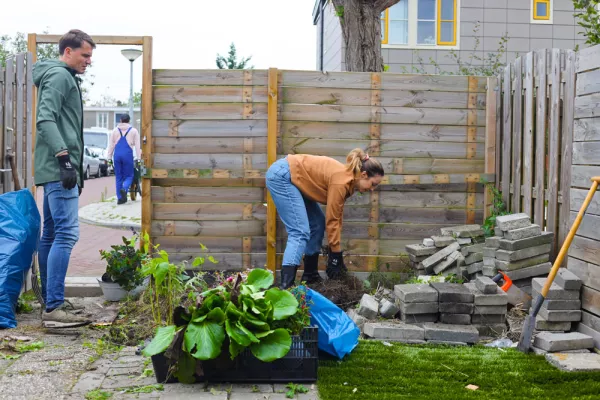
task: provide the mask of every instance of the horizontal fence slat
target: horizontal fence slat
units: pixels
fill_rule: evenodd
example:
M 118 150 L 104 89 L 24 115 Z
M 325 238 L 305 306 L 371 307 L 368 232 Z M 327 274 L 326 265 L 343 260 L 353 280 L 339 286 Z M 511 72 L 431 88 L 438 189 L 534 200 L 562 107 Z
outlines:
M 245 236 L 259 236 L 266 235 L 266 222 L 262 221 L 176 221 L 152 220 L 151 235 L 156 236 L 163 236 L 172 231 L 172 236 L 232 236 L 236 235 Z
M 578 212 L 580 209 L 589 191 L 587 190 L 572 188 L 570 192 L 570 205 L 571 211 Z M 600 193 L 596 192 L 586 211 L 586 215 L 590 214 L 595 215 L 600 215 Z
M 266 153 L 267 147 L 267 137 L 243 138 L 216 138 L 164 137 L 153 138 L 154 144 L 154 152 L 162 154 L 209 153 L 216 154 L 245 153 L 250 154 L 262 154 Z
M 573 145 L 573 165 L 600 165 L 600 141 L 596 142 L 575 142 Z
M 225 85 L 229 86 L 236 85 L 244 85 L 246 81 L 245 78 L 246 71 L 242 70 L 207 70 L 185 69 L 155 69 L 153 72 L 153 85 Z M 251 85 L 267 86 L 267 70 L 251 70 Z
M 600 241 L 598 241 L 582 237 L 583 236 L 575 236 L 571 245 L 569 255 L 578 259 L 592 263 L 597 263 L 600 258 Z
M 567 268 L 581 279 L 584 285 L 600 290 L 600 265 L 591 263 L 575 258 L 570 255 L 568 259 L 568 264 Z
M 579 227 L 577 231 L 577 235 L 587 238 L 596 240 L 600 242 L 600 215 L 594 215 L 590 213 L 586 213 L 585 217 L 583 218 Z M 573 226 L 575 220 L 578 212 L 572 211 L 570 213 L 570 222 L 569 226 Z M 600 258 L 598 262 L 600 265 Z
M 180 236 L 159 236 L 152 239 L 153 243 L 160 244 L 160 248 L 168 252 L 179 253 L 194 253 L 198 255 L 201 253 L 200 243 L 206 247 L 205 253 L 244 253 L 244 237 L 239 236 L 233 237 L 190 236 L 192 237 Z M 247 237 L 250 241 L 250 253 L 264 253 L 266 250 L 266 236 L 254 236 Z
M 253 220 L 266 221 L 266 206 L 262 203 L 232 203 L 194 203 L 190 204 L 168 203 L 155 203 L 153 206 L 153 219 L 158 220 L 187 220 L 191 221 L 214 220 L 238 221 L 247 220 Z
M 246 155 L 238 154 L 191 154 L 155 154 L 153 157 L 153 168 L 180 168 L 205 169 L 207 174 L 211 174 L 211 170 L 218 169 L 230 169 L 239 170 L 243 169 L 260 170 L 265 170 L 267 167 L 267 158 L 266 154 L 250 154 Z M 249 163 L 251 164 L 251 168 L 244 168 Z
M 581 295 L 582 309 L 596 315 L 600 315 L 600 291 L 586 286 L 581 287 Z M 586 319 L 586 322 L 590 323 L 590 319 L 595 318 L 596 325 L 595 323 L 593 327 L 595 329 L 600 328 L 600 318 L 595 317 L 589 318 L 589 315 Z
M 153 111 L 153 118 L 158 119 L 207 120 L 221 119 L 256 120 L 267 120 L 267 103 L 251 103 L 251 110 L 246 113 L 245 104 L 241 103 L 155 103 Z
M 173 195 L 173 202 L 180 203 L 200 203 L 229 202 L 244 203 L 261 202 L 265 201 L 263 188 L 245 187 L 240 188 L 224 187 L 194 187 L 176 186 L 171 188 Z M 167 189 L 163 187 L 154 187 L 151 188 L 152 202 L 165 202 L 166 197 L 165 193 Z
M 574 142 L 593 141 L 600 141 L 600 118 L 585 118 L 583 119 L 576 119 L 574 122 L 574 135 L 573 140 Z
M 595 69 L 599 68 L 598 61 L 600 58 L 600 47 L 596 46 L 591 46 L 593 47 L 584 48 L 577 52 L 576 65 L 576 72 L 578 73 L 589 70 Z
M 581 166 L 573 165 L 571 168 L 571 186 L 573 187 L 590 188 L 592 184 L 591 177 L 600 176 L 600 166 Z
M 590 71 L 577 74 L 576 93 L 577 96 L 581 96 L 594 93 L 600 92 L 600 69 Z M 598 63 L 597 67 L 600 66 Z M 597 59 L 600 60 L 600 58 Z
M 188 137 L 267 137 L 267 124 L 266 120 L 206 120 L 202 121 L 194 120 L 152 120 L 152 137 L 167 137 L 171 136 Z
M 600 116 L 600 93 L 596 93 L 588 95 L 575 98 L 575 111 L 574 118 L 585 118 L 596 117 Z
M 155 86 L 153 89 L 153 101 L 161 103 L 167 102 L 182 103 L 192 102 L 193 103 L 228 103 L 245 102 L 244 97 L 246 93 L 250 95 L 253 103 L 267 103 L 267 86 L 256 86 L 252 87 L 244 86 Z

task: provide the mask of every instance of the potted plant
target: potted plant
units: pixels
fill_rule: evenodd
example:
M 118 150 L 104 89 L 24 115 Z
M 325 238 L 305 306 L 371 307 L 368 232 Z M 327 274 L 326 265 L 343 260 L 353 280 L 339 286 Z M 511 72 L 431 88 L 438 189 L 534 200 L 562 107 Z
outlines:
M 308 328 L 310 319 L 304 293 L 298 289 L 294 292 L 272 287 L 274 280 L 272 272 L 261 269 L 253 269 L 246 275 L 241 273 L 228 278 L 217 286 L 203 292 L 190 292 L 187 298 L 192 300 L 185 305 L 178 305 L 173 312 L 172 324 L 158 328 L 154 338 L 143 351 L 143 355 L 151 357 L 158 383 L 178 381 L 188 383 L 200 380 L 240 382 L 275 381 L 316 381 L 317 357 L 317 328 Z
M 135 245 L 138 238 L 135 234 L 132 238 L 122 237 L 123 244 L 111 246 L 111 251 L 100 250 L 101 258 L 107 262 L 106 271 L 98 281 L 102 289 L 105 298 L 110 301 L 118 301 L 122 299 L 129 293 L 142 286 L 144 282 L 144 277 L 142 273 L 142 264 L 146 258 L 147 252 L 142 249 L 136 249 Z

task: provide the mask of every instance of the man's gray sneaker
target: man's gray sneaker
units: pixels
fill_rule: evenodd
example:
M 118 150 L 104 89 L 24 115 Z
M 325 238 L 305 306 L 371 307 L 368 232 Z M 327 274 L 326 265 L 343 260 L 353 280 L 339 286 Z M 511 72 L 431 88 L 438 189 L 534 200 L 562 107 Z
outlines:
M 70 328 L 84 326 L 90 324 L 92 321 L 84 317 L 78 316 L 69 311 L 66 311 L 64 308 L 60 307 L 49 313 L 43 312 L 42 317 L 42 324 L 44 328 Z

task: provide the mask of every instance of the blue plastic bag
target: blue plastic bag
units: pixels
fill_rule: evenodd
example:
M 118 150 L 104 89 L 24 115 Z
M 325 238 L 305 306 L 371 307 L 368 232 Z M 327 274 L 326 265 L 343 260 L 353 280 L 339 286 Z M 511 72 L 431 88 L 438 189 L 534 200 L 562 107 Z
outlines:
M 353 351 L 358 344 L 358 339 L 360 335 L 360 329 L 344 311 L 328 299 L 319 293 L 307 287 L 306 297 L 306 301 L 310 304 L 311 324 L 318 326 L 319 330 L 318 335 L 318 348 L 328 353 L 341 359 L 346 355 Z
M 0 328 L 13 328 L 17 327 L 16 314 L 17 301 L 22 287 L 24 276 L 31 266 L 33 256 L 38 248 L 40 233 L 41 218 L 33 197 L 27 188 L 14 192 L 10 192 L 0 195 Z

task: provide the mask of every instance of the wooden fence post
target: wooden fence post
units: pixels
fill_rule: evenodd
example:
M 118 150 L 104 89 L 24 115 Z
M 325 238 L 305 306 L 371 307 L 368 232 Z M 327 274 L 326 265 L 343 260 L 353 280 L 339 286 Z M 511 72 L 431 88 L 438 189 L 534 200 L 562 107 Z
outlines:
M 271 166 L 277 159 L 277 140 L 278 118 L 278 70 L 275 68 L 270 68 L 268 74 L 268 110 L 267 131 L 267 168 Z M 267 189 L 267 268 L 276 274 L 276 222 L 276 208 L 269 192 Z
M 496 165 L 496 132 L 497 102 L 496 91 L 501 90 L 498 86 L 498 79 L 495 77 L 489 77 L 487 80 L 486 116 L 485 154 L 485 165 L 484 174 L 497 174 Z M 484 194 L 484 220 L 491 215 L 492 197 L 490 192 L 486 187 Z M 500 178 L 496 176 L 496 181 Z
M 142 152 L 144 164 L 145 168 L 152 168 L 152 156 L 153 152 L 152 129 L 153 107 L 153 93 L 152 46 L 152 37 L 148 36 L 143 36 L 143 57 L 142 90 L 143 96 L 141 108 L 141 130 Z M 141 235 L 147 233 L 151 237 L 152 206 L 151 191 L 151 177 L 142 177 L 142 212 Z M 144 241 L 140 239 L 140 245 L 145 246 Z
M 35 172 L 34 163 L 34 152 L 36 137 L 36 116 L 37 94 L 37 88 L 32 84 L 31 77 L 28 77 L 28 84 L 31 84 L 31 114 L 30 123 L 28 120 L 28 145 L 30 153 L 30 159 L 28 159 L 29 171 L 29 175 L 31 178 L 31 192 L 35 200 L 37 200 L 36 193 L 36 188 L 33 177 Z M 28 34 L 28 38 L 27 42 L 28 50 L 32 56 L 27 58 L 28 66 L 28 74 L 32 69 L 33 64 L 37 62 L 37 34 L 33 33 L 34 34 Z

